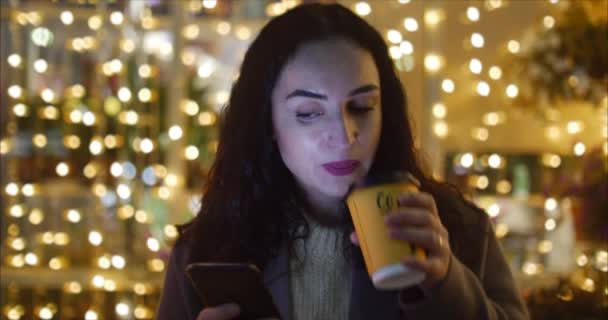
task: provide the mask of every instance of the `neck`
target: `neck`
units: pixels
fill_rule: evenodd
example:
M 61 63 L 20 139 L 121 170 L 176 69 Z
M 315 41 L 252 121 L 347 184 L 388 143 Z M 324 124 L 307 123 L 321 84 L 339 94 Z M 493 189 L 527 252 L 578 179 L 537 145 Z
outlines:
M 310 195 L 305 195 L 304 199 L 306 203 L 305 214 L 306 219 L 327 227 L 337 227 L 348 223 L 349 219 L 348 212 L 343 210 L 344 206 L 343 200 L 339 198 L 313 197 Z

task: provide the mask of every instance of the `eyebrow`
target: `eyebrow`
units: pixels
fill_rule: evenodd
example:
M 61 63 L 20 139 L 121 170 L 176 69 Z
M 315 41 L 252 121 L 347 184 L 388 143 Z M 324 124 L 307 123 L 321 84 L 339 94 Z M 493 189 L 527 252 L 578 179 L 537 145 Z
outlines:
M 295 97 L 302 97 L 313 98 L 323 100 L 327 100 L 327 96 L 322 94 L 315 93 L 310 91 L 299 89 L 297 89 L 287 95 L 286 100 Z M 355 89 L 350 92 L 348 96 L 353 96 L 359 94 L 368 92 L 380 89 L 377 85 L 372 84 L 368 84 Z

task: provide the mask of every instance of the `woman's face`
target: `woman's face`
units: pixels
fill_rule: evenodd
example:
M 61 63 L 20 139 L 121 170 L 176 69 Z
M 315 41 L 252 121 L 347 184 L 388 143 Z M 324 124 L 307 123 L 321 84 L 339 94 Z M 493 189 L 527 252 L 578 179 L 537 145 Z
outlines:
M 310 201 L 324 201 L 342 199 L 348 191 L 350 186 L 359 178 L 365 176 L 372 164 L 380 136 L 381 128 L 381 116 L 380 83 L 377 69 L 370 53 L 345 40 L 337 40 L 313 42 L 302 46 L 284 68 L 280 74 L 272 94 L 272 118 L 275 136 L 282 159 Z

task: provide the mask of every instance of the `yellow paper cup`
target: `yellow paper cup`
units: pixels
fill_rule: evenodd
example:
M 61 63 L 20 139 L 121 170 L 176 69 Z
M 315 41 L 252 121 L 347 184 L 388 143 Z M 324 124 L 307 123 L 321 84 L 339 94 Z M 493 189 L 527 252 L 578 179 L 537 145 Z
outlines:
M 398 198 L 400 194 L 419 191 L 420 182 L 410 174 L 405 172 L 396 172 L 387 175 L 368 177 L 347 196 L 347 203 L 360 244 L 367 270 L 375 287 L 384 290 L 399 289 L 411 286 L 422 282 L 426 276 L 423 272 L 404 266 L 401 262 L 406 255 L 414 255 L 422 257 L 427 257 L 423 249 L 407 243 L 390 238 L 384 220 L 386 214 L 398 207 Z

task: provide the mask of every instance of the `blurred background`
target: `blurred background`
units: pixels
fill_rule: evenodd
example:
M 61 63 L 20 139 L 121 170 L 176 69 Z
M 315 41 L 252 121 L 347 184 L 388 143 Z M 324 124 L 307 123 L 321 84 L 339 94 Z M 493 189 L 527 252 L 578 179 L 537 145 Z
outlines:
M 0 133 L 1 174 L 0 255 L 0 319 L 153 319 L 170 248 L 177 234 L 175 226 L 191 219 L 199 206 L 200 192 L 216 150 L 219 116 L 248 45 L 265 22 L 304 0 L 47 0 L 0 0 Z M 409 98 L 409 106 L 418 146 L 436 178 L 455 184 L 489 214 L 534 319 L 606 319 L 608 315 L 608 73 L 607 0 L 521 0 L 370 0 L 366 1 L 340 1 L 377 28 L 384 36 Z

